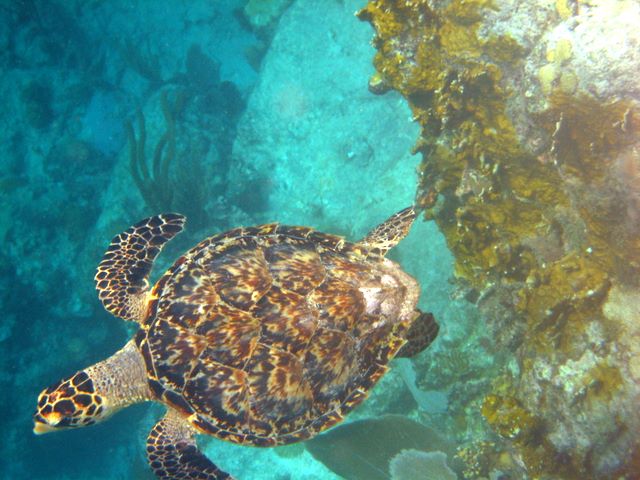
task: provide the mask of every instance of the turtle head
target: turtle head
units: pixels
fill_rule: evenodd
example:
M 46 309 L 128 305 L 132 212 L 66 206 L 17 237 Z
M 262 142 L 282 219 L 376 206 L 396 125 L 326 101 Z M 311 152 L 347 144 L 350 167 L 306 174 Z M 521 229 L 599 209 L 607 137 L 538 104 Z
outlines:
M 154 398 L 149 388 L 147 370 L 142 356 L 135 343 L 132 339 L 124 347 L 109 358 L 76 373 L 43 390 L 38 398 L 37 408 L 34 417 L 34 433 L 40 434 L 55 430 L 92 425 L 106 419 L 122 408 L 134 403 Z
M 56 430 L 92 425 L 108 417 L 110 412 L 105 398 L 98 394 L 95 390 L 93 381 L 86 371 L 79 371 L 73 375 L 60 381 L 42 391 L 39 397 L 36 411 L 34 415 L 34 433 L 41 434 Z

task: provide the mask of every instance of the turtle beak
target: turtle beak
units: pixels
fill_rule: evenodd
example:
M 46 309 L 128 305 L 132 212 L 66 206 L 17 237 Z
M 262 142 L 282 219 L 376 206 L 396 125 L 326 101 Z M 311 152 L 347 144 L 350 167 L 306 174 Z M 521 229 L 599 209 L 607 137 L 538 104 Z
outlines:
M 39 435 L 50 432 L 55 430 L 56 429 L 47 423 L 41 421 L 37 418 L 38 417 L 34 418 L 34 425 L 33 432 L 37 435 Z
M 39 422 L 35 422 L 34 429 L 33 427 L 33 432 L 37 435 L 39 435 L 50 432 L 56 429 L 46 424 Z

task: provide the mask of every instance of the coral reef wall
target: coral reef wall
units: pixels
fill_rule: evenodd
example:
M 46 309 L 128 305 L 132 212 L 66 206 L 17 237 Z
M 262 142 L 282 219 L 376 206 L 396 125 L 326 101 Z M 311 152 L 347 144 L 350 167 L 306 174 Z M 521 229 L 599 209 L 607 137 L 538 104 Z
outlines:
M 639 416 L 637 407 L 640 396 L 638 272 L 640 265 L 640 85 L 637 80 L 640 69 L 640 5 L 632 1 L 524 1 L 478 0 L 422 1 L 372 0 L 357 15 L 374 26 L 375 72 L 368 85 L 375 94 L 394 89 L 406 98 L 422 131 L 414 150 L 422 154 L 417 201 L 425 210 L 425 217 L 436 220 L 455 256 L 457 280 L 482 310 L 497 350 L 512 352 L 517 367 L 506 369 L 487 392 L 477 414 L 482 414 L 523 475 L 532 478 L 634 478 L 640 468 Z

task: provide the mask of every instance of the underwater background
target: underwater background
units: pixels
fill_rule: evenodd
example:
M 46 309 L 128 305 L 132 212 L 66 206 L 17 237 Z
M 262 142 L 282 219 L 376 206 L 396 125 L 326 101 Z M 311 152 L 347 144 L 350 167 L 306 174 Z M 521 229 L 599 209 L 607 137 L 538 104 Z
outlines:
M 422 284 L 421 309 L 432 312 L 442 328 L 434 344 L 414 359 L 397 359 L 366 401 L 343 424 L 304 444 L 268 449 L 241 447 L 203 436 L 199 444 L 217 465 L 239 479 L 640 479 L 640 276 L 640 3 L 634 0 L 442 0 L 162 0 L 1 0 L 0 5 L 0 165 L 0 413 L 0 479 L 152 479 L 143 450 L 148 431 L 164 410 L 149 403 L 128 408 L 98 426 L 35 437 L 31 418 L 39 391 L 63 376 L 108 357 L 128 340 L 135 328 L 103 311 L 94 289 L 94 270 L 112 237 L 140 219 L 159 212 L 176 211 L 188 216 L 187 231 L 167 246 L 151 274 L 154 281 L 180 254 L 206 236 L 237 226 L 272 222 L 305 225 L 356 240 L 395 212 L 415 202 L 424 212 L 407 237 L 390 255 Z

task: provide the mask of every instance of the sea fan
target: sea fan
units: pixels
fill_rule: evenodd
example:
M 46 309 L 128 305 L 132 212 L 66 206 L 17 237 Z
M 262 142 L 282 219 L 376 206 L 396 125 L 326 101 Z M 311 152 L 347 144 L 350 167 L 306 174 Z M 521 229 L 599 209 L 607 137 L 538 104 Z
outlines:
M 446 461 L 447 455 L 440 451 L 427 452 L 414 449 L 403 450 L 392 458 L 389 464 L 389 471 L 392 480 L 457 480 L 457 476 L 454 471 L 449 468 Z

